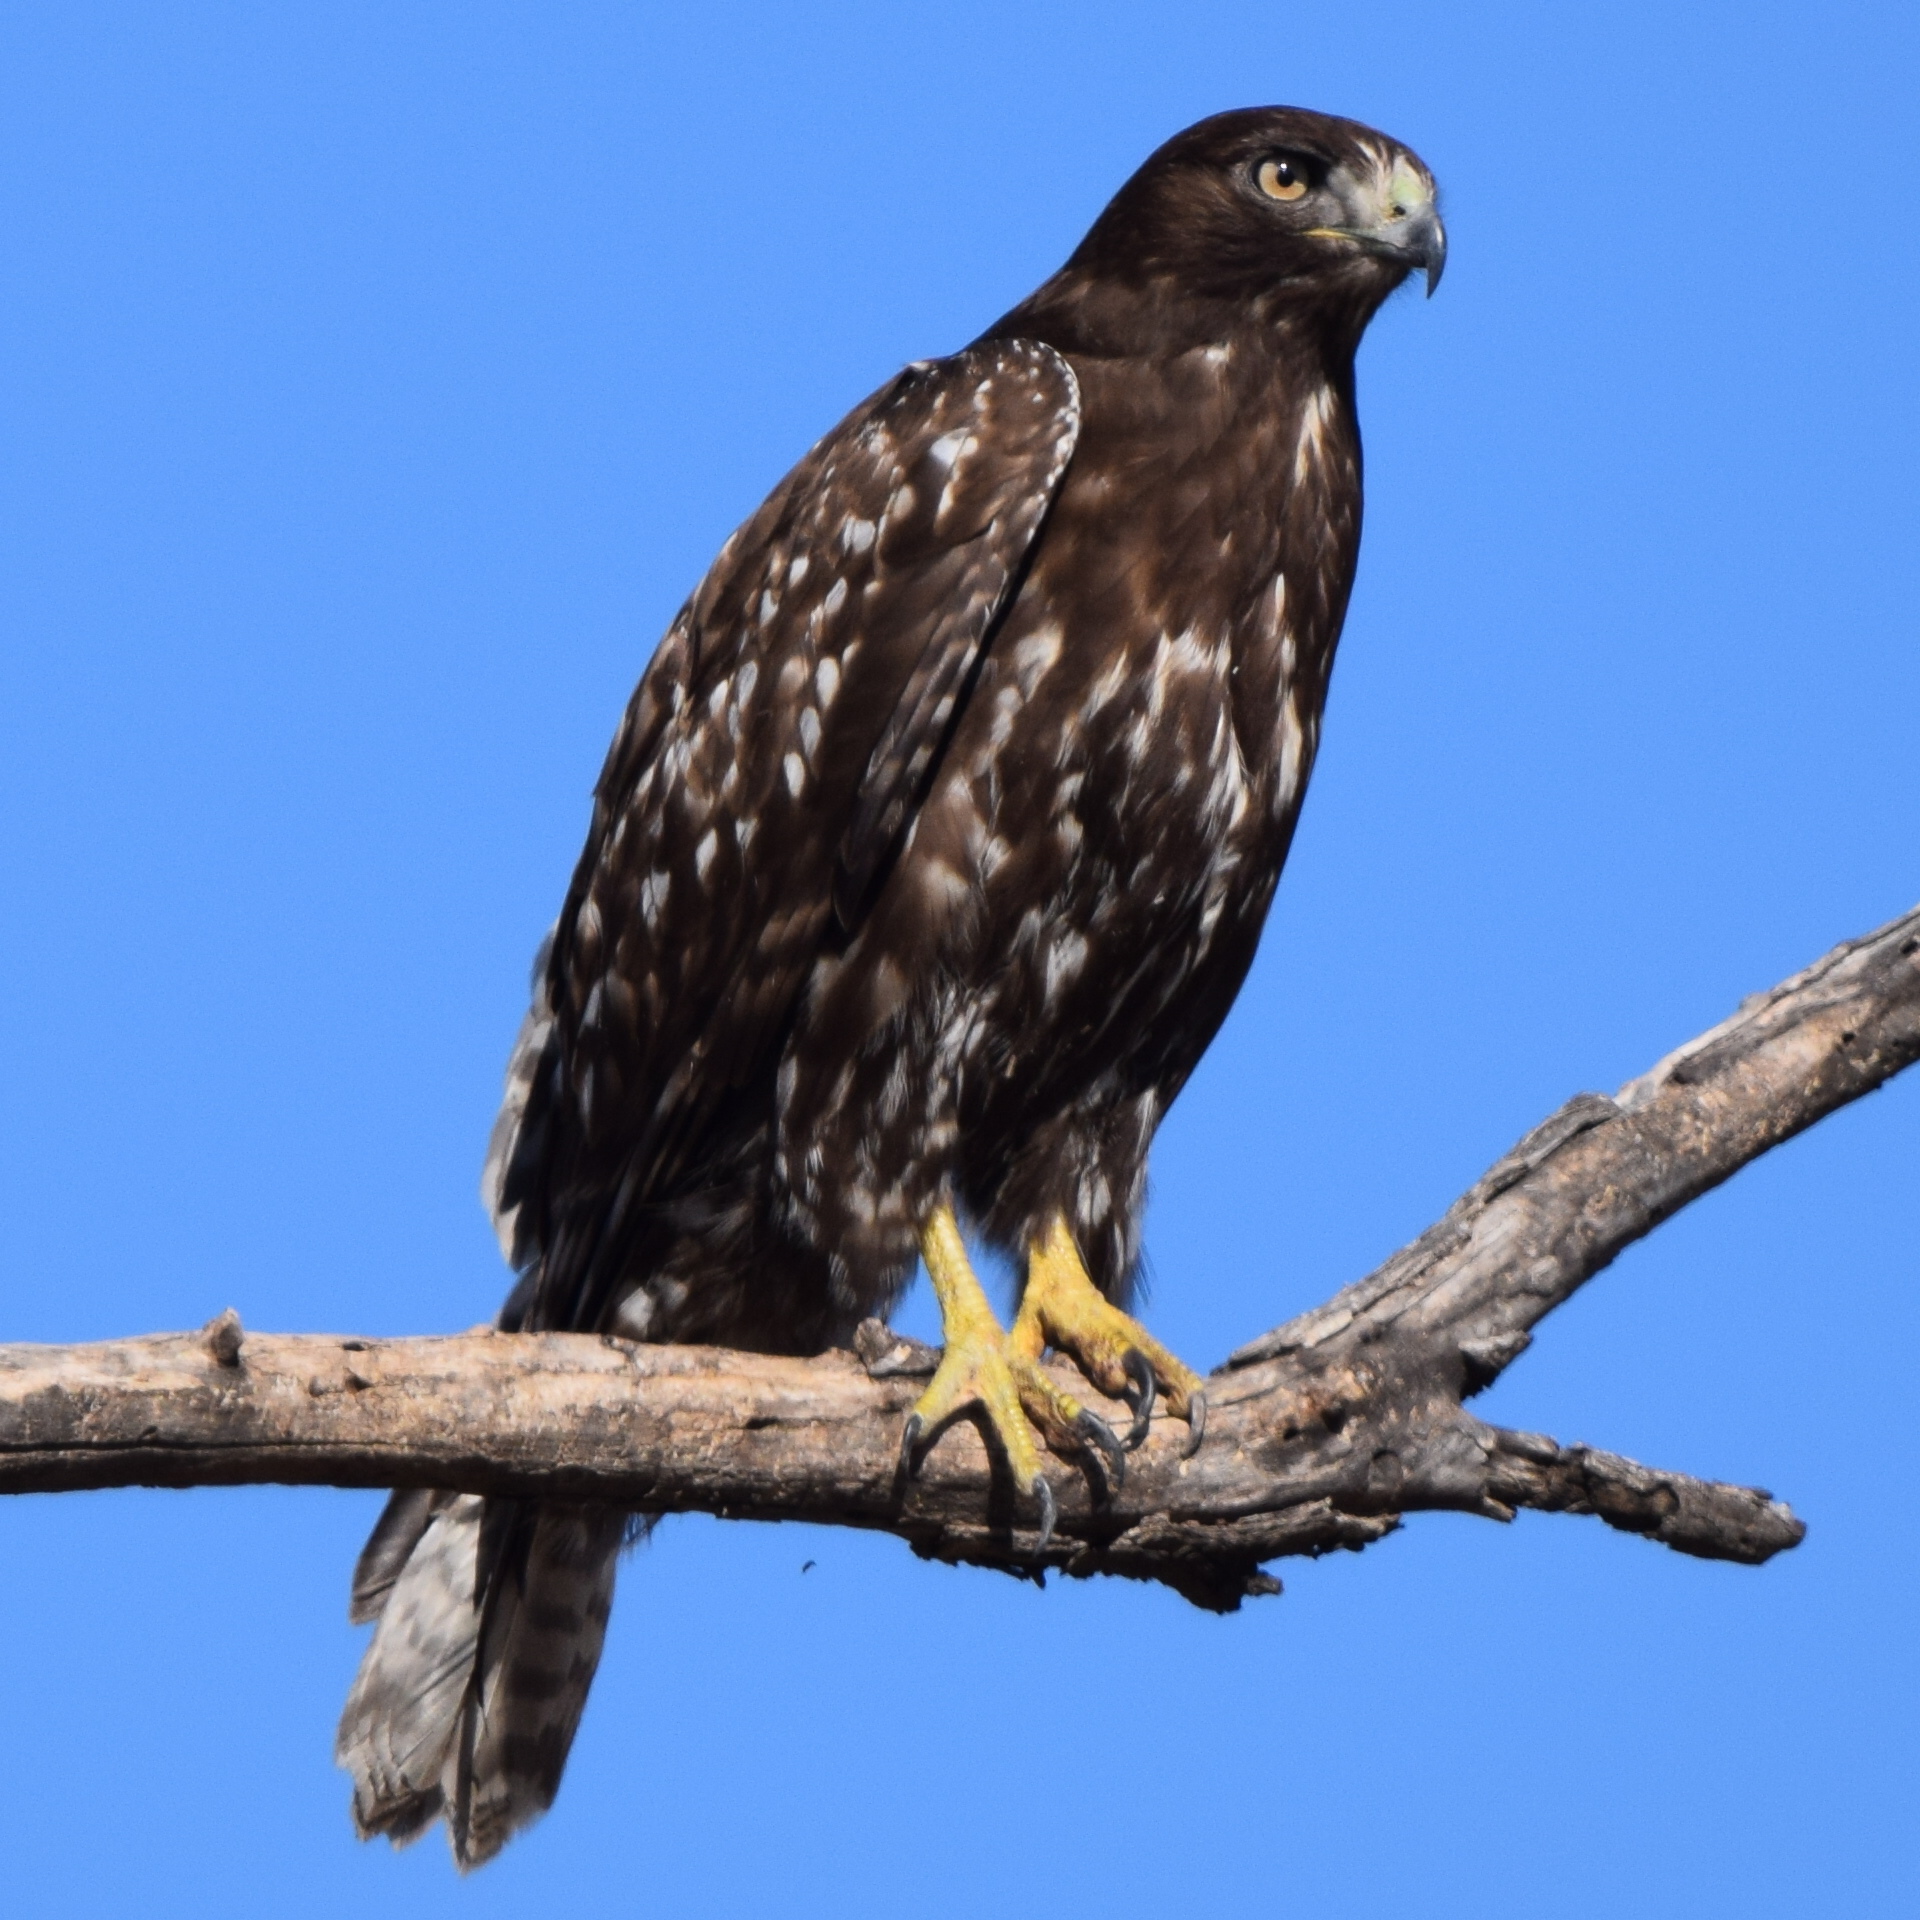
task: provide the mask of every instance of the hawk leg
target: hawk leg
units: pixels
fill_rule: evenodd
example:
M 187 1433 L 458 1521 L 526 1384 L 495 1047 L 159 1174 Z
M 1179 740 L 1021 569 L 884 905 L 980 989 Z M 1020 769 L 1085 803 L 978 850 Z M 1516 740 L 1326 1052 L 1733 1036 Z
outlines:
M 1103 1392 L 1128 1401 L 1135 1413 L 1126 1446 L 1135 1448 L 1146 1436 L 1157 1389 L 1165 1395 L 1169 1412 L 1188 1421 L 1189 1433 L 1184 1452 L 1191 1456 L 1204 1435 L 1206 1404 L 1202 1379 L 1097 1290 L 1087 1272 L 1065 1220 L 1056 1214 L 1046 1235 L 1030 1244 L 1026 1289 L 1008 1344 L 1034 1362 L 1048 1346 L 1071 1355 L 1088 1380 Z
M 1039 1438 L 1058 1453 L 1089 1459 L 1116 1488 L 1124 1475 L 1124 1454 L 1108 1425 L 1061 1388 L 1039 1364 L 1040 1346 L 1023 1344 L 1000 1326 L 968 1259 L 951 1203 L 942 1201 L 921 1233 L 921 1247 L 942 1315 L 944 1350 L 932 1382 L 908 1416 L 902 1439 L 902 1464 L 911 1475 L 928 1443 L 955 1418 L 976 1408 L 1001 1448 L 1020 1494 L 1035 1499 L 1041 1513 L 1041 1553 L 1050 1541 L 1056 1510 L 1053 1492 L 1041 1469 Z

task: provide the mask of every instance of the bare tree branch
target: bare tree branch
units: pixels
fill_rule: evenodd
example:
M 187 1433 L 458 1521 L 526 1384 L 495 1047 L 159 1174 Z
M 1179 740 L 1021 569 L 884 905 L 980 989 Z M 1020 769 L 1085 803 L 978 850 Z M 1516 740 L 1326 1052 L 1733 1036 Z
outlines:
M 1418 1240 L 1328 1302 L 1238 1351 L 1212 1379 L 1206 1446 L 1183 1460 L 1180 1423 L 1159 1423 L 1113 1494 L 1067 1473 L 1057 1535 L 1045 1551 L 970 1428 L 949 1435 L 911 1484 L 896 1473 L 900 1426 L 932 1355 L 869 1321 L 858 1352 L 801 1360 L 569 1335 L 493 1334 L 389 1341 L 244 1334 L 231 1311 L 198 1332 L 84 1345 L 0 1347 L 0 1493 L 259 1482 L 432 1487 L 859 1526 L 899 1533 L 924 1555 L 1036 1574 L 1044 1567 L 1158 1580 L 1215 1609 L 1278 1586 L 1258 1569 L 1278 1556 L 1368 1545 L 1413 1510 L 1454 1509 L 1506 1520 L 1519 1507 L 1587 1513 L 1692 1554 L 1756 1563 L 1803 1538 L 1802 1523 L 1765 1492 L 1703 1481 L 1481 1422 L 1462 1407 L 1527 1347 L 1532 1326 L 1649 1229 L 1762 1153 L 1920 1058 L 1920 908 L 1785 981 L 1609 1098 L 1582 1094 L 1529 1134 Z

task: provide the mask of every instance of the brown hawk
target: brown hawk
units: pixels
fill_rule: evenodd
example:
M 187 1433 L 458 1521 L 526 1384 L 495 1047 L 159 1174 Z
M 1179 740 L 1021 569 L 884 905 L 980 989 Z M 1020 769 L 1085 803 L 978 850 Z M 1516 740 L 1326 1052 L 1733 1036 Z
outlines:
M 892 1305 L 924 1255 L 947 1329 L 943 1360 L 903 1439 L 909 1457 L 961 1410 L 985 1417 L 1044 1534 L 1053 1514 L 1041 1443 L 1119 1475 L 1121 1443 L 1034 1364 L 1049 1345 L 1134 1407 L 1136 1442 L 1157 1395 L 1201 1437 L 1202 1382 L 1127 1316 L 1150 1141 L 1245 977 L 1295 828 L 1356 562 L 1362 501 L 1353 358 L 1368 319 L 1412 270 L 1437 283 L 1446 251 L 1430 172 L 1408 149 L 1353 122 L 1282 108 L 1217 115 L 1169 140 L 1121 189 L 1062 269 L 965 350 L 907 368 L 824 437 L 727 543 L 640 679 L 598 782 L 589 837 L 537 973 L 484 1183 L 517 1283 L 500 1324 L 811 1354 Z M 356 1569 L 354 1618 L 378 1622 L 338 1734 L 360 1831 L 406 1839 L 443 1815 L 461 1866 L 484 1860 L 551 1802 L 599 1654 L 622 1540 L 645 1519 L 603 1509 L 406 1491 L 393 1497 Z M 968 1263 L 959 1220 L 1025 1263 L 1019 1317 L 1003 1331 Z

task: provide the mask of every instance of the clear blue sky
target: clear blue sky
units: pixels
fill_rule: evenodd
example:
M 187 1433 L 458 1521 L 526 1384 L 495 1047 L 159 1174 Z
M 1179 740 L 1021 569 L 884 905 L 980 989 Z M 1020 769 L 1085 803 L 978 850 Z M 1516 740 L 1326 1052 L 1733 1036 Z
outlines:
M 1394 301 L 1363 349 L 1368 534 L 1316 782 L 1258 969 L 1160 1142 L 1149 1231 L 1156 1330 L 1201 1365 L 1370 1267 L 1567 1094 L 1614 1086 L 1775 979 L 1920 898 L 1915 141 L 1920 44 L 1911 7 L 508 7 L 6 5 L 0 21 L 0 1024 L 4 1338 L 88 1338 L 197 1323 L 230 1302 L 261 1328 L 452 1330 L 490 1315 L 504 1287 L 474 1183 L 532 948 L 561 896 L 606 738 L 656 636 L 719 542 L 814 435 L 903 360 L 958 346 L 1057 264 L 1114 186 L 1165 134 L 1213 109 L 1281 99 L 1365 117 L 1417 147 L 1442 180 L 1454 254 L 1438 299 Z M 354 1845 L 330 1731 L 358 1652 L 344 1589 L 374 1495 L 269 1489 L 26 1500 L 0 1504 L 0 1902 L 9 1914 L 859 1913 L 972 1914 L 1048 1897 L 1085 1911 L 1558 1916 L 1891 1913 L 1915 1899 L 1916 1542 L 1908 1490 L 1920 1307 L 1920 1072 L 1750 1169 L 1596 1280 L 1485 1402 L 1494 1417 L 1780 1491 L 1810 1520 L 1805 1547 L 1759 1572 L 1692 1562 L 1578 1519 L 1425 1517 L 1365 1556 L 1282 1566 L 1288 1594 L 1223 1621 L 1117 1583 L 1035 1591 L 850 1534 L 673 1521 L 626 1571 L 600 1681 L 556 1813 L 474 1882 L 458 1884 L 437 1835 L 405 1856 Z

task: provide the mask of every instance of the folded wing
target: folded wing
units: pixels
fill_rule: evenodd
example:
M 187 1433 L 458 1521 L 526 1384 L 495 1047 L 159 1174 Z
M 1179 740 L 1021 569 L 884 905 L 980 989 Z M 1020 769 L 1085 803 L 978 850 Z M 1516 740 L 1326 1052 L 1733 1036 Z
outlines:
M 909 830 L 982 655 L 1022 576 L 1074 447 L 1079 417 L 1074 375 L 1050 347 L 1008 339 L 907 369 L 820 442 L 731 540 L 668 633 L 633 697 L 596 790 L 592 827 L 542 970 L 489 1163 L 488 1196 L 510 1252 L 528 1272 L 510 1321 L 553 1328 L 599 1325 L 622 1273 L 635 1214 L 698 1181 L 703 1147 L 732 1096 L 773 1073 L 781 1041 L 817 956 L 858 926 Z

